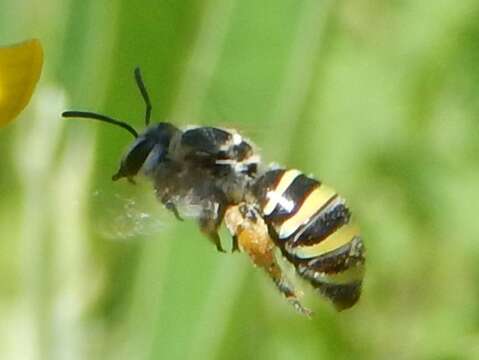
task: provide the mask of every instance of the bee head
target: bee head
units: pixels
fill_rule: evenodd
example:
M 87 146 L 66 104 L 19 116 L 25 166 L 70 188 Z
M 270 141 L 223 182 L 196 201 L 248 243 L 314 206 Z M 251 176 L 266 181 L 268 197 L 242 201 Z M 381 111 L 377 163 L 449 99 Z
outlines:
M 181 131 L 169 123 L 162 122 L 148 128 L 144 133 L 139 135 L 131 145 L 122 158 L 119 170 L 112 178 L 115 181 L 125 177 L 131 180 L 135 176 L 142 170 L 147 174 L 151 173 L 157 165 L 166 159 L 171 139 Z
M 181 131 L 171 124 L 163 122 L 150 126 L 151 104 L 146 88 L 142 79 L 140 69 L 136 68 L 134 72 L 135 80 L 146 105 L 145 120 L 146 130 L 140 134 L 128 123 L 97 113 L 82 111 L 64 111 L 61 116 L 68 118 L 84 118 L 97 120 L 115 125 L 124 129 L 134 136 L 135 139 L 121 160 L 120 168 L 112 178 L 115 181 L 125 177 L 131 181 L 142 169 L 147 174 L 151 172 L 159 163 L 165 159 L 168 152 L 170 141 L 174 135 Z

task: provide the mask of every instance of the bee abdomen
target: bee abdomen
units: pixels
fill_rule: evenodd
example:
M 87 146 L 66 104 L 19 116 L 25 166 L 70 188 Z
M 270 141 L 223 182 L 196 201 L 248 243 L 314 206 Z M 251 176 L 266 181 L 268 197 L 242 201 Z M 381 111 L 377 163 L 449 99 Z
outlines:
M 351 242 L 337 249 L 311 259 L 300 259 L 296 258 L 291 260 L 295 266 L 299 274 L 310 282 L 314 288 L 318 289 L 320 293 L 331 300 L 339 311 L 350 307 L 354 305 L 360 297 L 362 281 L 364 274 L 364 247 L 360 236 L 355 236 Z
M 364 269 L 364 250 L 358 227 L 350 221 L 351 215 L 343 199 L 331 188 L 303 174 L 297 170 L 270 170 L 258 180 L 253 189 L 273 238 L 289 261 L 294 264 L 299 275 L 306 279 L 341 310 L 352 306 L 359 298 Z

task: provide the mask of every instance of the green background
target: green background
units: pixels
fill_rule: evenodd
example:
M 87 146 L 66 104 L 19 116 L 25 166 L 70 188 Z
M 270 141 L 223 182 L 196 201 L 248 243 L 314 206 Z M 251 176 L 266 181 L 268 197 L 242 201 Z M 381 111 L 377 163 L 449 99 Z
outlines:
M 473 0 L 371 1 L 274 0 L 140 1 L 117 0 L 0 0 L 0 44 L 5 45 L 33 37 L 41 38 L 45 52 L 45 69 L 30 105 L 14 124 L 0 130 L 0 359 L 479 359 L 479 122 L 479 2 Z M 120 129 L 86 120 L 63 120 L 59 115 L 63 109 L 82 109 L 103 112 L 142 127 L 143 104 L 133 81 L 133 68 L 140 64 L 154 104 L 153 119 L 179 125 L 204 124 L 237 128 L 258 145 L 264 158 L 314 174 L 346 196 L 362 229 L 367 249 L 367 271 L 361 302 L 351 310 L 338 313 L 324 300 L 309 293 L 304 301 L 316 312 L 312 320 L 301 317 L 282 299 L 261 271 L 252 267 L 244 254 L 220 254 L 203 238 L 192 221 L 180 223 L 158 205 L 148 184 L 112 183 L 110 179 L 131 137 Z

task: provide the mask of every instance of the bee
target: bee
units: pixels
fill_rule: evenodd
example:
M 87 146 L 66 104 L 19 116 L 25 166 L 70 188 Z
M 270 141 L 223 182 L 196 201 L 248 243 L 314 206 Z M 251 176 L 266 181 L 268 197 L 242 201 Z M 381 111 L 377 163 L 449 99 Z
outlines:
M 350 212 L 344 201 L 334 190 L 297 170 L 265 167 L 253 143 L 241 136 L 238 131 L 206 126 L 192 126 L 181 129 L 168 122 L 150 123 L 152 105 L 140 72 L 137 67 L 134 72 L 135 80 L 145 104 L 145 130 L 140 134 L 128 123 L 100 114 L 87 111 L 64 111 L 62 116 L 68 118 L 86 118 L 105 122 L 123 128 L 136 138 L 121 159 L 119 170 L 111 177 L 114 181 L 124 178 L 133 183 L 136 176 L 143 175 L 152 181 L 155 192 L 160 202 L 180 220 L 186 217 L 197 219 L 200 229 L 220 252 L 224 252 L 217 229 L 224 223 L 232 236 L 232 250 L 246 252 L 256 266 L 264 269 L 287 300 L 300 312 L 308 316 L 312 313 L 300 303 L 300 293 L 295 289 L 284 270 L 283 259 L 292 264 L 298 274 L 332 302 L 339 311 L 355 304 L 360 295 L 365 260 L 363 243 L 357 227 L 350 220 Z

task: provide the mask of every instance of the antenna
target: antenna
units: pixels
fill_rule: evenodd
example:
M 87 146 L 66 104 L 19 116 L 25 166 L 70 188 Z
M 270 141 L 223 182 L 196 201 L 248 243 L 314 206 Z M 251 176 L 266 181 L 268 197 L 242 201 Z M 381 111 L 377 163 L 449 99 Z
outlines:
M 145 126 L 148 126 L 150 122 L 151 113 L 152 107 L 150 99 L 145 85 L 142 77 L 140 68 L 136 67 L 134 71 L 134 75 L 136 83 L 139 89 L 146 106 L 145 117 Z
M 120 127 L 126 130 L 132 134 L 135 138 L 139 137 L 137 131 L 131 126 L 125 122 L 114 119 L 110 117 L 104 115 L 91 112 L 79 111 L 66 111 L 62 113 L 62 117 L 69 118 L 84 118 L 97 120 L 115 125 Z

